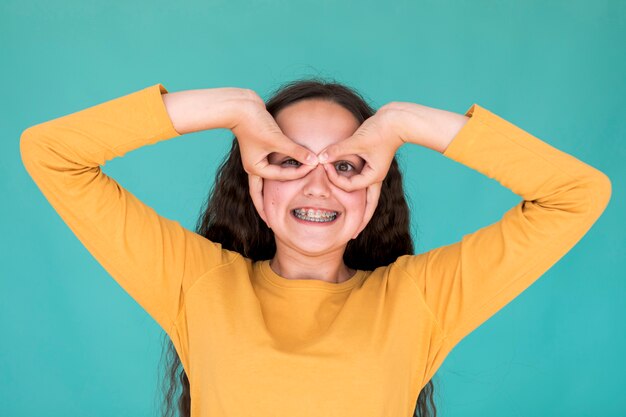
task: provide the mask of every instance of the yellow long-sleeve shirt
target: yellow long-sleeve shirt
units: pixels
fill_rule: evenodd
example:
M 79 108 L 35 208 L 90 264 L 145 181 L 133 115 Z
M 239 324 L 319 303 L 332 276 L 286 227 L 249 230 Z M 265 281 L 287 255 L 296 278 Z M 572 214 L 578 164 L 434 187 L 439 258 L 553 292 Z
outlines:
M 389 266 L 370 271 L 358 271 L 351 279 L 337 284 L 319 280 L 291 280 L 273 273 L 267 261 L 253 262 L 161 216 L 100 170 L 103 164 L 138 148 L 177 136 L 160 94 L 168 92 L 160 83 L 125 96 L 25 129 L 19 142 L 23 163 L 42 193 L 92 255 L 172 338 L 190 382 L 192 417 L 307 416 L 363 417 L 412 416 L 419 392 L 439 368 L 449 352 L 463 338 L 517 296 L 559 260 L 583 237 L 603 212 L 611 196 L 611 182 L 604 173 L 551 146 L 475 103 L 466 113 L 470 118 L 448 147 L 443 155 L 500 182 L 524 199 L 498 221 L 462 237 L 461 241 L 416 255 L 402 256 Z

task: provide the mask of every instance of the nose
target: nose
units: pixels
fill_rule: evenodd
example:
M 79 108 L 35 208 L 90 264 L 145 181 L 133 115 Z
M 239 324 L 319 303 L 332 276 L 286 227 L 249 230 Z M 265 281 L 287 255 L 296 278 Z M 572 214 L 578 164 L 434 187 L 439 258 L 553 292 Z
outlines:
M 331 189 L 330 186 L 330 181 L 323 166 L 320 164 L 306 175 L 304 178 L 305 182 L 303 189 L 304 195 L 311 197 L 329 198 Z

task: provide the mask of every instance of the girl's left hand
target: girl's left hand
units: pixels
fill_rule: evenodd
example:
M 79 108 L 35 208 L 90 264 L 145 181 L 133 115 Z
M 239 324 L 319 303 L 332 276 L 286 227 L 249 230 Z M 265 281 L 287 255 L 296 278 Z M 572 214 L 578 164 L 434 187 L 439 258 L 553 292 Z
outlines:
M 387 173 L 397 149 L 406 142 L 395 129 L 393 121 L 394 113 L 393 103 L 388 103 L 380 108 L 374 115 L 364 121 L 356 131 L 349 137 L 322 150 L 318 155 L 319 162 L 323 164 L 329 178 L 335 185 L 349 192 L 382 183 Z M 365 165 L 359 174 L 350 177 L 339 175 L 336 171 L 333 163 L 347 155 L 358 155 L 365 161 Z

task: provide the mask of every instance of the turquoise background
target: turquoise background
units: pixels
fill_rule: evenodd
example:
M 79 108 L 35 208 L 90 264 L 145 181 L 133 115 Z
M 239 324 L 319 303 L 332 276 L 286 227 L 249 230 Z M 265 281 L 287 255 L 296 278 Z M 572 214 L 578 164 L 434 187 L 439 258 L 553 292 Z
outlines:
M 0 416 L 155 416 L 162 331 L 90 255 L 47 202 L 24 169 L 19 152 L 19 136 L 25 128 L 162 82 L 169 91 L 230 86 L 254 89 L 264 98 L 284 81 L 313 75 L 334 78 L 357 89 L 377 108 L 389 101 L 409 101 L 462 113 L 476 102 L 552 145 L 605 172 L 612 180 L 613 194 L 607 210 L 585 237 L 537 282 L 461 342 L 448 357 L 434 378 L 438 415 L 446 417 L 495 416 L 626 416 L 626 331 L 626 274 L 624 205 L 626 78 L 626 1 L 467 1 L 370 1 L 240 1 L 31 1 L 1 0 L 0 5 L 0 39 L 2 90 L 0 140 L 0 257 Z M 412 208 L 412 224 L 418 253 L 459 240 L 464 235 L 496 221 L 521 198 L 496 182 L 431 150 L 412 145 L 398 151 Z M 132 152 L 107 164 L 104 171 L 162 214 L 192 229 L 215 172 L 230 143 L 231 132 L 223 129 L 193 133 Z

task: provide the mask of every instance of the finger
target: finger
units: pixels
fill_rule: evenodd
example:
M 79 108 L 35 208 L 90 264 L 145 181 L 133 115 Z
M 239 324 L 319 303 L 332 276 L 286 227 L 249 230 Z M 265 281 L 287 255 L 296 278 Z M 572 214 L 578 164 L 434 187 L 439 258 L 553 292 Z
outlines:
M 323 166 L 325 170 L 327 175 L 332 183 L 345 191 L 349 191 L 350 183 L 348 178 L 338 174 L 335 167 L 333 163 L 324 163 Z
M 368 187 L 371 184 L 377 182 L 374 171 L 365 167 L 360 174 L 355 175 L 351 177 L 346 177 L 338 174 L 332 164 L 327 163 L 323 165 L 329 178 L 334 184 L 345 191 L 350 192 Z
M 281 167 L 277 165 L 269 164 L 262 167 L 257 167 L 254 174 L 263 178 L 282 181 L 298 179 L 303 177 L 316 167 L 318 165 L 302 165 L 296 168 L 290 167 Z
M 256 175 L 248 174 L 249 192 L 253 203 L 259 215 L 266 224 L 267 224 L 266 216 L 264 211 L 263 198 L 263 179 Z
M 272 144 L 272 152 L 279 152 L 295 159 L 300 163 L 311 166 L 316 166 L 318 163 L 318 158 L 316 154 L 304 147 L 296 143 L 285 135 L 281 135 L 280 139 L 275 141 Z
M 365 228 L 370 221 L 378 205 L 379 198 L 381 193 L 382 186 L 382 182 L 380 182 L 371 184 L 367 189 L 366 198 L 366 203 L 364 215 L 363 220 L 358 230 L 352 238 L 355 239 Z

